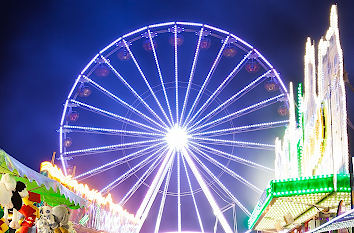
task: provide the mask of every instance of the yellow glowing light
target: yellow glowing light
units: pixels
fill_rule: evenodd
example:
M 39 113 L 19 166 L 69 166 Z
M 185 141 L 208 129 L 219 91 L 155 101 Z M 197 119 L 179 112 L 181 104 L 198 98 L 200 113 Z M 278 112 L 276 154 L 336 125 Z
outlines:
M 125 210 L 119 205 L 113 202 L 111 193 L 104 197 L 98 190 L 92 189 L 86 184 L 82 184 L 75 180 L 70 176 L 65 176 L 61 169 L 49 162 L 46 161 L 41 163 L 40 171 L 47 171 L 50 178 L 59 182 L 77 194 L 90 201 L 101 206 L 105 206 L 105 207 L 109 208 L 110 212 L 119 214 L 120 216 L 124 216 L 131 221 L 138 224 L 139 220 L 134 217 L 134 215 Z
M 310 219 L 320 211 L 314 205 L 329 207 L 331 213 L 336 213 L 336 208 L 340 200 L 343 200 L 346 205 L 350 204 L 350 192 L 338 192 L 331 195 L 328 193 L 319 193 L 285 197 L 274 197 L 272 201 L 268 205 L 265 209 L 262 215 L 255 225 L 253 230 L 264 231 L 268 230 L 272 231 L 276 230 L 277 226 L 276 225 L 282 229 L 291 229 Z M 292 217 L 294 220 L 294 222 L 286 223 L 284 219 L 287 215 Z

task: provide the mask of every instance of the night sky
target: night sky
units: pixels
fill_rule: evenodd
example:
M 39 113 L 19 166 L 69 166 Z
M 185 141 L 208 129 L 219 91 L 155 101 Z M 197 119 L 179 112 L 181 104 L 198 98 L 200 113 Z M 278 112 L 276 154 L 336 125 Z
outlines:
M 203 23 L 227 30 L 251 44 L 263 54 L 280 73 L 285 84 L 291 81 L 297 83 L 303 80 L 303 64 L 304 46 L 308 35 L 317 42 L 329 27 L 329 13 L 331 4 L 338 3 L 338 8 L 341 44 L 344 52 L 344 66 L 349 75 L 350 82 L 354 85 L 354 46 L 353 42 L 354 32 L 354 2 L 349 0 L 337 1 L 313 0 L 282 1 L 278 0 L 228 1 L 224 0 L 210 1 L 171 0 L 167 1 L 49 1 L 20 1 L 15 0 L 0 2 L 0 85 L 1 89 L 0 94 L 0 148 L 31 168 L 39 170 L 40 162 L 50 159 L 53 152 L 58 150 L 58 129 L 64 101 L 77 75 L 98 51 L 120 36 L 143 26 L 156 23 L 174 21 L 189 21 Z M 354 123 L 354 93 L 347 88 L 348 118 Z M 349 128 L 348 131 L 352 136 L 353 130 Z

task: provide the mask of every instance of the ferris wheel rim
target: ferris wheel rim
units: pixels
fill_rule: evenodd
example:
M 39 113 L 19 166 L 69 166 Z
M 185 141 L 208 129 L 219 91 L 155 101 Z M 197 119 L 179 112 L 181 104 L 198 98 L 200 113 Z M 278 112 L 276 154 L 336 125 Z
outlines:
M 135 63 L 143 78 L 146 82 L 144 75 L 136 61 L 133 54 L 129 49 L 127 38 L 132 37 L 137 34 L 146 31 L 148 32 L 150 41 L 152 45 L 151 30 L 166 26 L 174 26 L 174 40 L 175 60 L 175 64 L 177 64 L 177 26 L 188 26 L 205 28 L 210 30 L 214 30 L 227 36 L 223 43 L 224 48 L 225 47 L 229 38 L 233 38 L 235 40 L 248 48 L 248 54 L 244 58 L 245 61 L 250 55 L 255 54 L 264 62 L 268 69 L 266 69 L 267 73 L 271 72 L 274 77 L 276 78 L 280 85 L 280 90 L 281 94 L 272 98 L 277 101 L 281 98 L 290 99 L 286 88 L 278 73 L 270 63 L 264 58 L 262 54 L 246 42 L 241 39 L 233 34 L 218 28 L 204 24 L 184 22 L 166 22 L 168 23 L 155 24 L 143 27 L 126 34 L 120 37 L 104 48 L 97 54 L 94 57 L 84 68 L 76 79 L 74 84 L 69 93 L 64 105 L 64 110 L 61 117 L 59 133 L 60 135 L 59 139 L 60 149 L 60 157 L 65 175 L 67 175 L 67 169 L 65 165 L 66 163 L 66 159 L 65 155 L 76 154 L 74 153 L 67 153 L 63 147 L 63 135 L 65 134 L 65 130 L 68 129 L 68 124 L 65 124 L 65 118 L 67 114 L 68 109 L 70 108 L 70 104 L 74 104 L 81 105 L 85 107 L 90 108 L 90 106 L 84 105 L 78 101 L 75 101 L 76 97 L 72 98 L 76 93 L 74 93 L 75 89 L 81 81 L 88 78 L 86 72 L 97 59 L 102 59 L 107 65 L 111 66 L 108 60 L 107 61 L 109 55 L 104 54 L 109 51 L 109 49 L 115 46 L 120 42 L 123 42 L 124 46 L 129 50 L 130 55 Z M 202 136 L 209 132 L 210 135 L 210 131 L 206 131 L 208 128 L 200 132 L 199 136 L 195 137 L 195 135 L 192 139 L 196 140 L 196 141 L 187 152 L 192 154 L 190 158 L 182 156 L 177 156 L 178 166 L 183 162 L 183 165 L 186 170 L 186 164 L 185 159 L 193 159 L 198 162 L 197 157 L 193 156 L 193 153 L 203 153 L 203 147 L 200 147 L 200 142 L 209 143 L 208 145 L 214 144 L 219 146 L 222 143 L 230 144 L 231 143 L 235 144 L 239 143 L 241 147 L 248 147 L 252 148 L 258 146 L 262 148 L 267 147 L 274 149 L 271 145 L 263 144 L 257 144 L 250 142 L 242 142 L 223 140 L 210 139 L 208 136 Z M 174 122 L 171 112 L 171 110 L 164 112 L 164 109 L 158 104 L 162 111 L 167 122 L 161 119 L 156 114 L 157 119 L 155 120 L 164 124 L 164 127 L 161 127 L 162 131 L 158 130 L 154 133 L 144 132 L 145 136 L 163 136 L 163 130 L 168 129 L 168 127 L 172 127 Z M 178 94 L 178 89 L 180 85 L 178 78 L 178 67 L 175 70 L 175 75 L 176 101 L 176 119 L 177 124 L 183 120 L 183 109 L 182 112 L 180 118 L 178 115 L 179 111 Z M 253 130 L 257 130 L 257 127 L 277 127 L 276 125 L 284 124 L 288 123 L 285 121 L 280 121 L 276 122 L 271 122 L 271 124 L 267 124 L 270 122 L 255 124 Z M 191 116 L 192 132 L 202 129 L 200 125 L 198 126 L 199 121 L 193 123 L 192 121 L 197 115 L 202 108 L 193 116 Z M 190 116 L 193 111 L 194 104 L 199 101 L 195 101 L 187 116 L 182 124 L 182 127 L 188 127 L 189 122 L 187 122 Z M 158 139 L 142 141 L 142 144 L 146 143 L 161 142 L 163 141 L 163 137 Z M 151 93 L 157 102 L 158 101 L 154 94 L 151 87 L 148 86 Z M 163 195 L 173 195 L 173 193 L 167 191 L 163 191 Z M 211 125 L 218 122 L 224 120 L 221 118 L 213 121 Z M 262 101 L 255 106 L 255 111 L 259 110 L 256 108 L 262 105 Z M 179 198 L 185 194 L 179 190 L 178 195 Z M 190 195 L 195 195 L 196 191 L 191 189 Z M 86 127 L 85 130 L 98 130 L 93 128 Z M 236 157 L 232 157 L 236 161 L 242 161 L 241 159 Z M 221 57 L 221 53 L 223 50 L 223 46 L 217 56 Z M 105 129 L 108 132 L 114 133 L 114 131 L 109 129 Z M 243 209 L 241 204 L 239 204 L 246 214 L 248 209 Z M 169 170 L 165 173 L 171 175 L 171 171 Z M 162 88 L 165 89 L 164 84 L 161 80 L 162 84 Z M 206 153 L 205 155 L 206 159 L 210 158 Z M 254 190 L 260 192 L 260 190 L 254 187 Z M 228 153 L 224 153 L 224 156 L 231 156 L 226 154 Z M 125 121 L 129 121 L 129 118 L 126 118 Z M 166 96 L 167 104 L 168 106 L 169 104 Z M 84 130 L 85 125 L 80 130 Z M 255 164 L 250 164 L 253 166 L 258 166 Z M 248 110 L 241 109 L 240 111 L 244 111 Z M 174 165 L 170 166 L 169 164 L 171 170 Z M 180 219 L 179 222 L 179 231 L 180 229 Z M 213 74 L 210 70 L 210 76 Z M 226 117 L 228 118 L 232 117 L 231 115 Z M 213 133 L 222 133 L 220 131 Z M 200 93 L 199 91 L 197 98 L 197 100 Z M 80 125 L 75 128 L 79 129 Z M 204 149 L 209 148 L 207 145 Z M 114 71 L 114 67 L 110 68 Z M 183 108 L 184 109 L 185 102 L 183 104 Z M 237 198 L 233 201 L 237 202 Z M 172 161 L 176 160 L 173 157 Z M 145 127 L 144 124 L 140 126 Z M 203 165 L 199 163 L 200 167 Z M 187 97 L 183 100 L 186 101 Z M 155 112 L 151 109 L 152 113 Z M 181 169 L 179 166 L 178 171 Z M 171 115 L 170 119 L 168 115 Z M 130 123 L 136 123 L 135 121 Z M 240 129 L 241 131 L 246 129 Z M 115 133 L 119 133 L 116 130 Z M 135 132 L 129 132 L 133 134 Z M 106 148 L 111 150 L 112 148 Z M 167 179 L 165 185 L 165 187 L 167 183 Z M 175 163 L 173 162 L 167 162 L 170 163 Z M 190 165 L 190 161 L 188 161 L 188 162 Z M 209 171 L 205 170 L 207 173 Z M 178 212 L 180 215 L 180 210 Z M 180 179 L 180 176 L 177 177 Z M 197 189 L 201 190 L 202 188 Z M 199 41 L 201 37 L 200 35 Z M 242 64 L 242 62 L 238 64 Z M 144 100 L 142 97 L 142 101 Z M 267 101 L 271 100 L 264 100 Z M 245 161 L 242 162 L 246 163 Z M 180 185 L 177 186 L 180 187 Z

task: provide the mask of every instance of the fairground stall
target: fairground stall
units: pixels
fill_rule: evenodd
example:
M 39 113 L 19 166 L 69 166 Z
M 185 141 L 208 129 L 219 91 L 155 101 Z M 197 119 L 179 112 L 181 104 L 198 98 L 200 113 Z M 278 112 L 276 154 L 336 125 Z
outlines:
M 336 216 L 338 210 L 349 209 L 351 205 L 351 190 L 349 170 L 346 99 L 343 77 L 343 56 L 339 38 L 337 8 L 334 4 L 331 9 L 330 16 L 330 26 L 326 33 L 320 40 L 316 46 L 310 38 L 307 39 L 304 60 L 304 85 L 299 84 L 297 90 L 297 100 L 295 105 L 292 83 L 290 84 L 289 97 L 289 124 L 282 139 L 276 139 L 275 179 L 271 181 L 263 194 L 249 219 L 249 229 L 266 232 L 273 231 L 287 231 L 302 232 L 312 230 Z
M 44 232 L 67 233 L 99 233 L 133 233 L 137 232 L 137 226 L 138 222 L 133 215 L 129 213 L 121 207 L 113 202 L 110 194 L 104 197 L 96 190 L 91 189 L 85 184 L 80 184 L 69 176 L 64 176 L 61 170 L 55 166 L 53 162 L 43 162 L 41 165 L 41 173 L 32 170 L 15 159 L 2 150 L 0 150 L 0 193 L 1 197 L 0 214 L 0 233 L 9 233 L 13 232 L 24 233 Z M 5 201 L 10 199 L 14 207 L 17 202 L 14 198 L 14 192 L 18 192 L 22 207 L 20 206 L 18 215 L 15 216 L 15 211 L 10 211 L 7 217 L 8 210 L 4 208 L 10 204 Z M 7 198 L 7 189 L 11 182 L 15 184 L 16 189 L 8 192 L 13 197 Z M 22 191 L 17 190 L 21 183 L 28 193 L 22 197 Z M 17 221 L 11 223 L 14 218 L 19 220 L 17 226 Z
M 0 150 L 0 204 L 0 232 L 15 232 L 16 230 L 21 233 L 36 232 L 36 225 L 41 217 L 40 210 L 44 205 L 49 211 L 49 208 L 62 205 L 69 209 L 69 212 L 85 207 L 87 205 L 87 201 L 65 187 L 58 182 L 47 177 L 29 168 L 18 161 L 4 151 Z M 13 206 L 18 205 L 19 213 L 17 217 L 18 221 L 13 229 L 10 229 L 11 225 L 5 222 L 11 222 L 15 215 L 13 214 L 14 210 L 6 217 L 3 207 L 8 205 L 5 200 L 11 200 Z M 17 199 L 14 194 L 19 193 L 19 184 L 23 184 L 23 188 L 27 190 L 27 195 L 21 196 L 22 192 L 21 191 Z M 11 181 L 15 184 L 16 188 L 15 190 L 6 190 L 10 182 L 6 183 L 5 182 L 4 176 L 8 178 L 7 181 Z M 57 227 L 59 231 L 59 226 Z
M 46 173 L 51 178 L 58 181 L 64 186 L 71 190 L 81 197 L 87 200 L 88 204 L 83 208 L 72 211 L 70 218 L 74 225 L 75 230 L 80 233 L 94 232 L 121 233 L 135 233 L 139 231 L 137 230 L 139 221 L 131 214 L 125 210 L 119 205 L 114 203 L 110 194 L 104 196 L 97 190 L 92 189 L 86 184 L 80 183 L 72 178 L 71 176 L 65 176 L 61 170 L 55 165 L 49 162 L 43 162 L 41 165 L 41 172 Z

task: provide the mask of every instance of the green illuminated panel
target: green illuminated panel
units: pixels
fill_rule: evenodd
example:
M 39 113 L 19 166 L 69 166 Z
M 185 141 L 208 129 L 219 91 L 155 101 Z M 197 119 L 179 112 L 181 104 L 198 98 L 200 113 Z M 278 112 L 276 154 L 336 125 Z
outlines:
M 285 198 L 290 197 L 294 197 L 296 201 L 294 202 L 300 202 L 308 201 L 307 205 L 308 204 L 317 204 L 318 198 L 322 198 L 331 193 L 334 192 L 333 175 L 318 175 L 320 176 L 306 177 L 294 178 L 278 180 L 271 180 L 269 187 L 266 191 L 267 198 L 263 199 L 266 201 L 260 201 L 258 202 L 249 219 L 249 229 L 252 229 L 261 216 L 268 213 L 264 213 L 265 210 L 273 200 L 273 205 L 275 204 L 274 199 Z M 350 178 L 349 174 L 337 174 L 337 192 L 348 193 L 350 192 Z M 298 209 L 301 210 L 305 210 L 306 205 L 302 204 Z M 301 197 L 298 201 L 296 198 L 300 196 Z M 280 205 L 279 209 L 282 205 L 278 203 L 277 205 Z M 272 219 L 272 216 L 267 218 Z
M 298 88 L 298 93 L 297 97 L 298 105 L 297 103 L 298 122 L 298 127 L 301 128 L 302 134 L 302 135 L 299 140 L 297 146 L 297 150 L 298 168 L 298 174 L 300 178 L 302 175 L 302 166 L 303 148 L 304 130 L 304 116 L 302 107 L 303 103 L 303 96 L 302 83 L 299 83 Z

